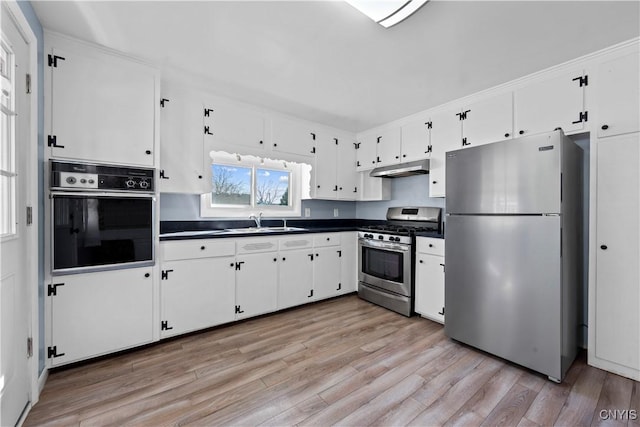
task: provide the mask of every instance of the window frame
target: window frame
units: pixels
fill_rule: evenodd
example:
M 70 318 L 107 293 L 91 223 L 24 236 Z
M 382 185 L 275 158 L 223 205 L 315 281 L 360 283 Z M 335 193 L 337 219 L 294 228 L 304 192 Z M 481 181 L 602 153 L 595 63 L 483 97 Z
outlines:
M 0 74 L 0 87 L 3 92 L 7 91 L 8 102 L 5 106 L 4 100 L 0 100 L 0 114 L 6 115 L 7 121 L 7 129 L 3 129 L 2 135 L 0 135 L 0 152 L 7 154 L 8 158 L 5 164 L 5 158 L 0 164 L 0 176 L 9 180 L 9 195 L 7 199 L 7 207 L 0 199 L 0 215 L 2 215 L 1 222 L 8 221 L 8 230 L 3 230 L 4 225 L 0 225 L 0 241 L 4 241 L 14 239 L 18 237 L 17 217 L 17 203 L 16 140 L 15 119 L 16 115 L 15 108 L 15 68 L 14 70 L 15 55 L 10 45 L 6 41 L 3 33 L 0 42 L 0 48 L 7 53 L 7 60 L 5 64 L 7 75 Z M 2 146 L 6 143 L 7 147 Z M 4 139 L 6 135 L 6 142 Z

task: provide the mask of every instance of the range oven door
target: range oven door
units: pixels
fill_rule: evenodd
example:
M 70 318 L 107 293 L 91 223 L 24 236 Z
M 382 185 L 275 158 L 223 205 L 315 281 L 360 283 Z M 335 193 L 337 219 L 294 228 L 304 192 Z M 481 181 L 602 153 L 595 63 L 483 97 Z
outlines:
M 54 274 L 59 274 L 154 265 L 154 199 L 152 195 L 138 196 L 130 196 L 125 194 L 53 193 L 52 198 L 52 269 Z
M 363 239 L 359 239 L 359 281 L 393 293 L 410 297 L 412 294 L 412 273 L 411 269 L 412 261 L 412 253 L 410 245 L 374 241 Z

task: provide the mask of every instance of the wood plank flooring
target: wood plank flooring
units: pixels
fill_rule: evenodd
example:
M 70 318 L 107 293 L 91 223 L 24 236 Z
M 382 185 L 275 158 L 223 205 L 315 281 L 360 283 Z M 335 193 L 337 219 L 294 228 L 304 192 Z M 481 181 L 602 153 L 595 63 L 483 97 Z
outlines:
M 26 419 L 25 426 L 57 425 L 72 426 L 172 425 L 307 426 L 345 425 L 486 426 L 589 425 L 638 426 L 638 421 L 629 416 L 603 420 L 599 415 L 601 410 L 634 410 L 640 415 L 640 383 L 587 366 L 583 355 L 574 363 L 562 385 L 555 384 L 538 374 L 452 341 L 443 334 L 443 326 L 418 317 L 406 318 L 350 295 L 158 343 L 154 345 L 76 366 L 52 371 L 39 400 Z

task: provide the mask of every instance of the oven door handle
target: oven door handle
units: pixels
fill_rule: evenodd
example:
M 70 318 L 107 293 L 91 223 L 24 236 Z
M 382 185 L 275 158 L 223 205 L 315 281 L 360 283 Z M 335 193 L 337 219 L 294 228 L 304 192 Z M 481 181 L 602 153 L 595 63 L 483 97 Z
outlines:
M 363 239 L 359 239 L 361 247 L 367 247 L 383 249 L 395 252 L 410 252 L 410 246 L 406 245 L 389 243 L 387 242 L 380 242 Z
M 78 196 L 87 198 L 106 197 L 112 198 L 116 197 L 121 198 L 141 198 L 139 199 L 148 198 L 152 199 L 156 202 L 156 198 L 155 194 L 145 193 L 129 193 L 119 192 L 121 193 L 113 192 L 100 192 L 92 191 L 80 192 L 58 191 L 51 191 L 49 194 L 49 198 L 69 196 Z

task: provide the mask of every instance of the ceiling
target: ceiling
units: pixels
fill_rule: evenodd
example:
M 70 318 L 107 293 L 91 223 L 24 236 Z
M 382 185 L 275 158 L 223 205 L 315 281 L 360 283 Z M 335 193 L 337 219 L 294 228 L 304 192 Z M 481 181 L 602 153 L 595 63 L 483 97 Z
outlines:
M 102 45 L 149 60 L 166 70 L 180 70 L 195 79 L 205 82 L 211 92 L 351 131 L 361 131 L 528 74 L 640 35 L 640 1 L 634 1 L 495 1 L 442 1 L 432 0 L 405 21 L 389 29 L 381 27 L 342 1 L 63 1 L 31 1 L 44 28 Z

